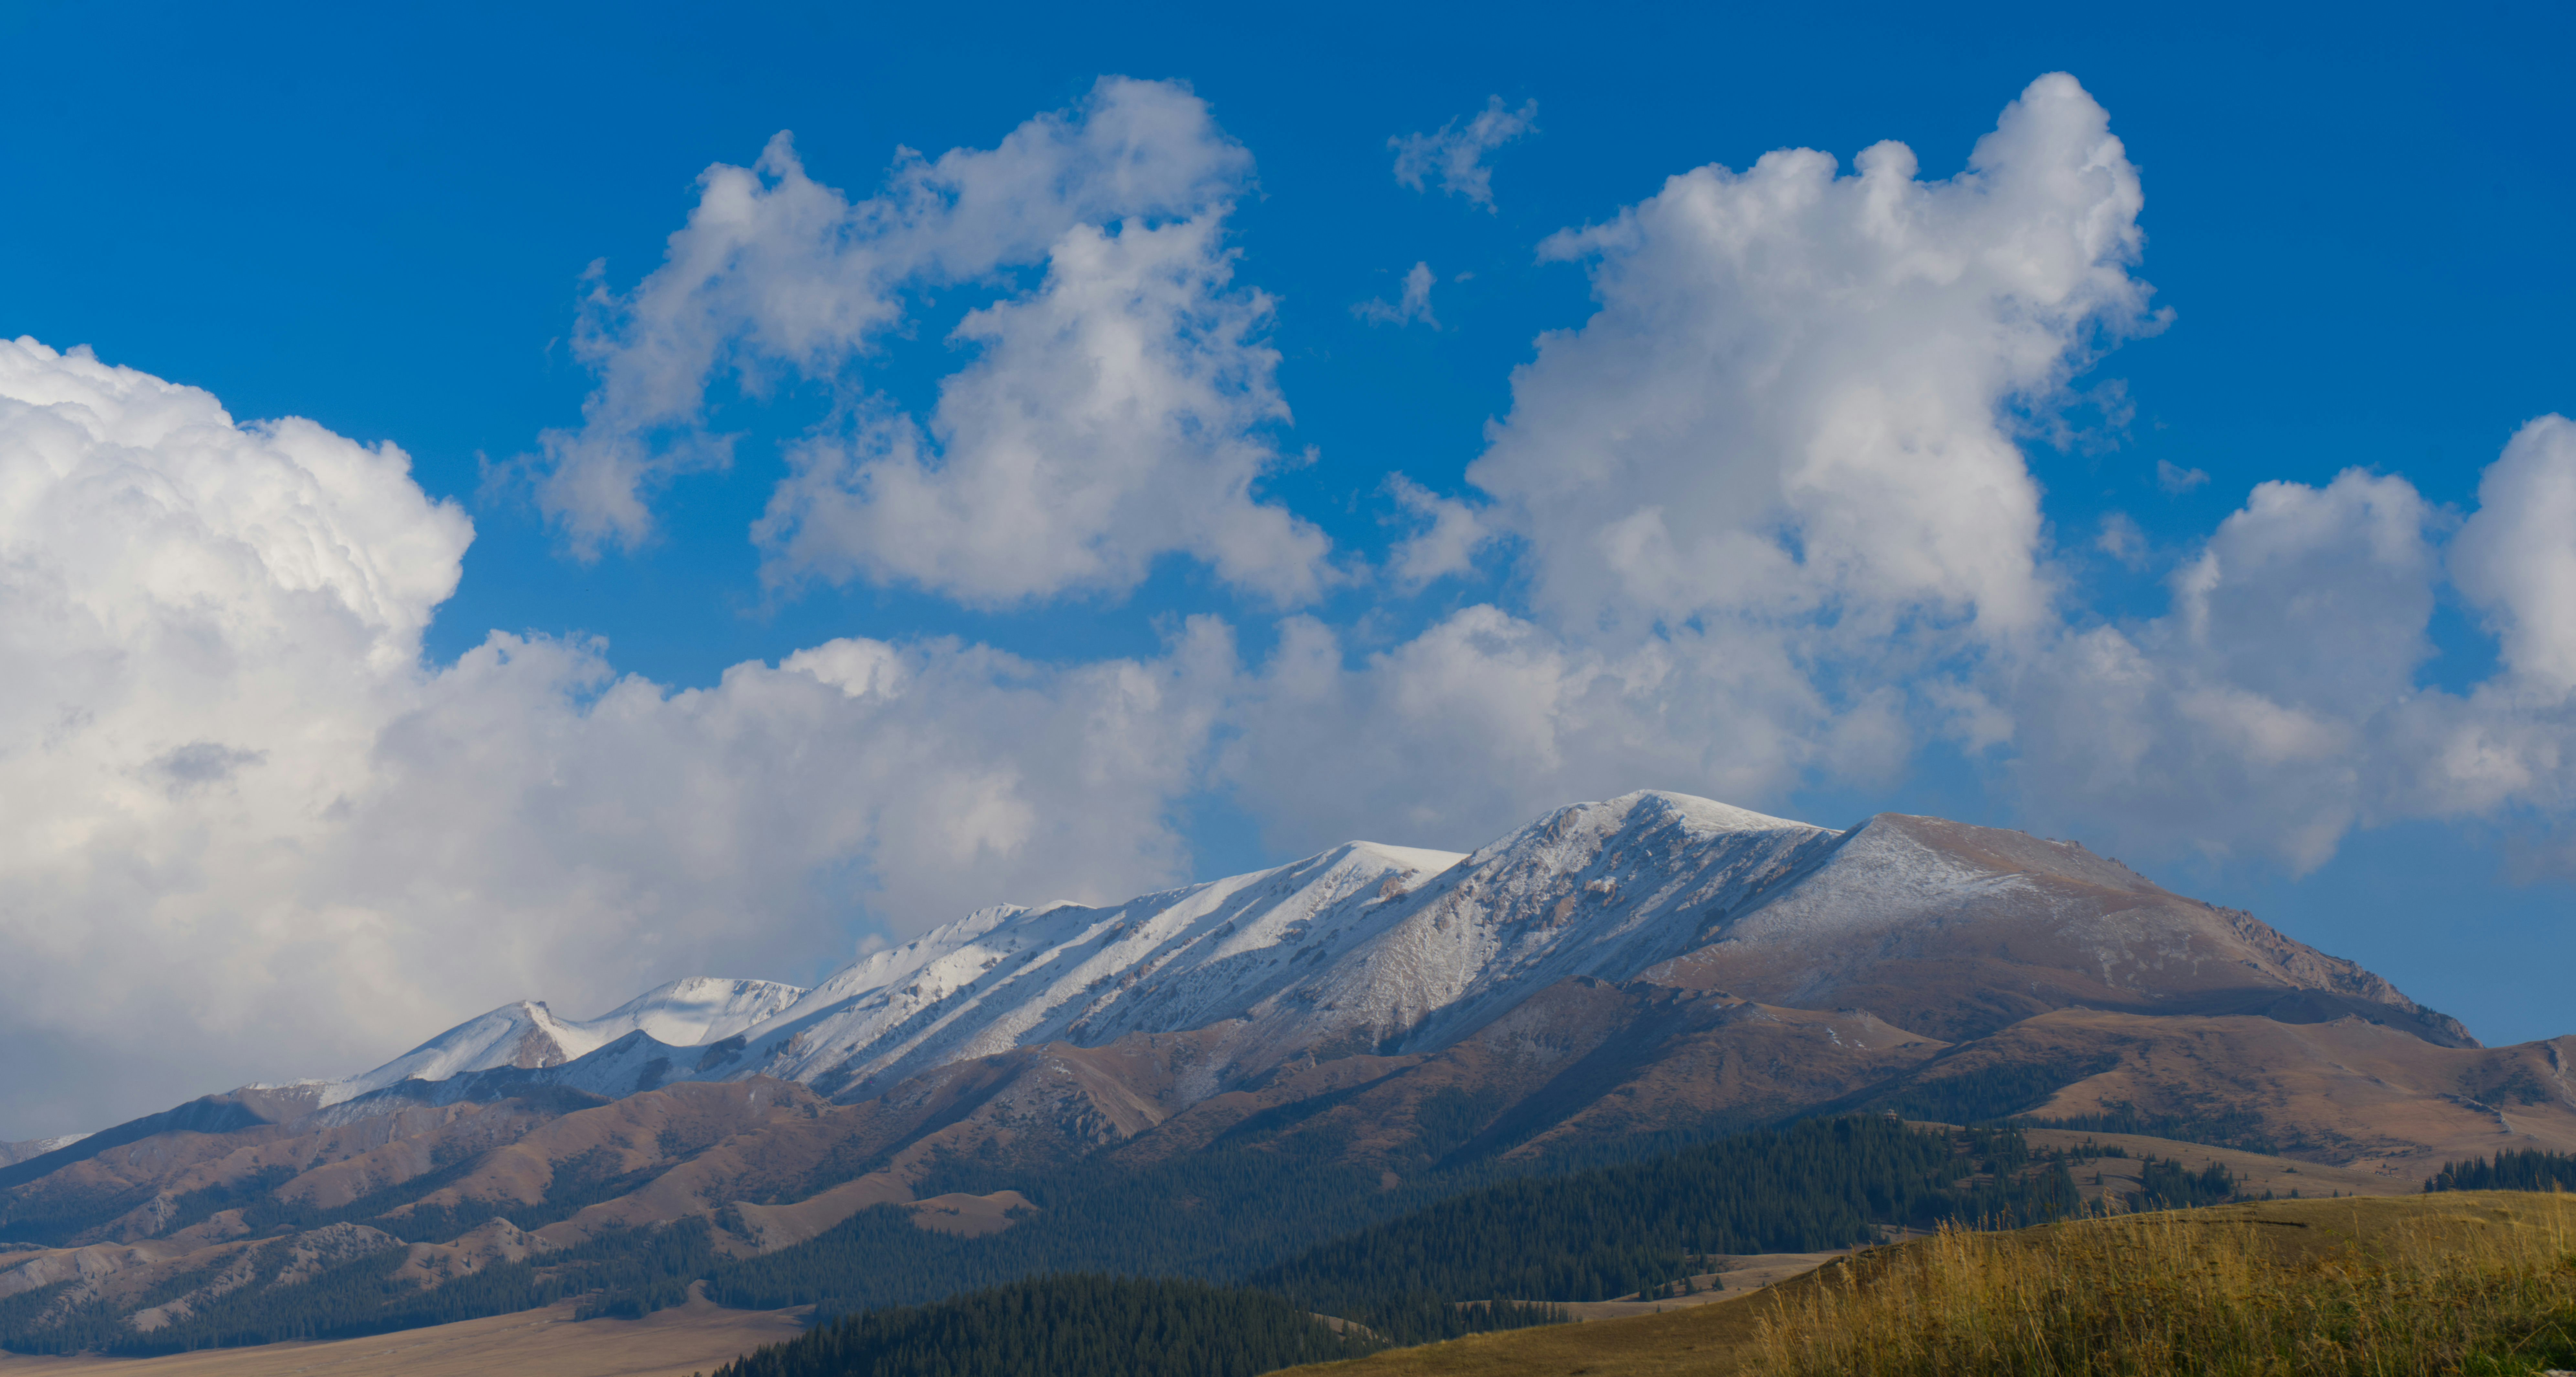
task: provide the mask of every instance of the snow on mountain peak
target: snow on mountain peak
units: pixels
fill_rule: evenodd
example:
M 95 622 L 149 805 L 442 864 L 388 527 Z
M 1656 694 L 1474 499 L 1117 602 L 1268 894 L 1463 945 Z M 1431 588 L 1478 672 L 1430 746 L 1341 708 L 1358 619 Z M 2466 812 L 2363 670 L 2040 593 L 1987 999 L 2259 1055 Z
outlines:
M 747 1032 L 740 1052 L 700 1071 L 726 1077 L 765 1071 L 843 1093 L 947 1062 L 1059 1038 L 1093 1046 L 1129 1032 L 1195 1027 L 1233 1018 L 1288 979 L 1331 963 L 1311 961 L 1318 943 L 1345 946 L 1358 940 L 1372 913 L 1463 859 L 1455 853 L 1354 842 L 1293 864 L 1150 894 L 1110 907 L 989 908 L 846 966 L 773 1021 Z
M 729 1078 L 759 1072 L 797 1079 L 833 1095 L 852 1097 L 947 1062 L 1057 1039 L 1093 1047 L 1130 1034 L 1234 1026 L 1245 1057 L 1262 1060 L 1357 1036 L 1371 1042 L 1470 1026 L 1549 980 L 1580 974 L 1624 979 L 1687 948 L 1710 920 L 1784 877 L 1841 834 L 1684 795 L 1646 791 L 1556 811 L 1471 856 L 1357 840 L 1289 865 L 1151 894 L 1114 906 L 993 907 L 851 964 L 771 1022 L 745 1032 L 742 1046 L 713 1049 L 696 1074 Z
M 409 1080 L 460 1080 L 439 1095 L 474 1096 L 536 1082 L 619 1096 L 681 1080 L 794 1079 L 833 1099 L 855 1100 L 942 1065 L 1055 1042 L 1098 1048 L 1134 1034 L 1189 1034 L 1194 1041 L 1184 1099 L 1198 1099 L 1302 1056 L 1431 1051 L 1474 1033 L 1539 991 L 1573 979 L 1646 980 L 1806 1007 L 1919 948 L 1941 961 L 2027 966 L 2032 952 L 2058 952 L 2066 979 L 2029 999 L 2102 1000 L 2129 988 L 2232 999 L 2239 966 L 2258 971 L 2263 990 L 2344 989 L 2357 972 L 2250 923 L 2179 899 L 2080 846 L 1935 819 L 1886 814 L 1845 833 L 1683 794 L 1648 790 L 1556 809 L 1469 855 L 1357 841 L 1275 868 L 1168 889 L 1111 905 L 992 906 L 851 962 L 810 991 L 756 981 L 676 980 L 592 1021 L 561 1021 L 542 1003 L 515 1003 L 469 1021 L 366 1075 L 319 1088 L 326 1105 Z M 1937 1030 L 1978 1010 L 1907 968 L 1870 996 Z M 2390 987 L 2379 1003 L 2420 1014 Z
M 1394 915 L 1360 960 L 1340 965 L 1320 1006 L 1342 1017 L 1349 1027 L 1418 1047 L 1468 1032 L 1539 988 L 1576 975 L 1623 981 L 1705 939 L 1712 925 L 1752 906 L 1841 837 L 1841 833 L 1681 794 L 1643 790 L 1613 799 L 1561 807 L 1469 856 Z
M 581 1027 L 601 1031 L 603 1043 L 630 1031 L 641 1031 L 670 1046 L 695 1046 L 714 1042 L 760 1024 L 793 1004 L 807 992 L 801 988 L 767 981 L 695 977 L 679 979 L 649 992 Z
M 543 1002 L 519 1000 L 460 1024 L 390 1062 L 361 1075 L 326 1086 L 320 1103 L 331 1105 L 408 1080 L 443 1081 L 468 1073 L 510 1067 L 535 1070 L 576 1060 L 631 1033 L 640 1032 L 667 1046 L 691 1046 L 728 1037 L 781 1011 L 806 993 L 802 988 L 764 981 L 696 977 L 669 982 L 593 1020 L 560 1020 Z
M 1678 793 L 1643 791 L 1556 810 L 1471 855 L 1356 840 L 1291 864 L 1140 896 L 1118 905 L 989 906 L 900 945 L 860 957 L 767 1018 L 721 1033 L 713 1023 L 678 1029 L 635 1016 L 636 1006 L 686 1004 L 690 994 L 670 986 L 589 1025 L 563 1025 L 537 1004 L 497 1011 L 352 1084 L 387 1082 L 429 1070 L 552 1066 L 637 1029 L 655 1045 L 624 1044 L 546 1078 L 594 1089 L 630 1084 L 637 1075 L 715 1080 L 774 1074 L 846 1100 L 950 1062 L 1056 1040 L 1094 1047 L 1130 1035 L 1227 1027 L 1225 1056 L 1246 1069 L 1327 1044 L 1424 1042 L 1465 1032 L 1544 985 L 1576 974 L 1625 980 L 1703 940 L 1713 923 L 1746 909 L 1842 834 Z M 666 1055 L 683 1044 L 706 1047 L 693 1059 Z

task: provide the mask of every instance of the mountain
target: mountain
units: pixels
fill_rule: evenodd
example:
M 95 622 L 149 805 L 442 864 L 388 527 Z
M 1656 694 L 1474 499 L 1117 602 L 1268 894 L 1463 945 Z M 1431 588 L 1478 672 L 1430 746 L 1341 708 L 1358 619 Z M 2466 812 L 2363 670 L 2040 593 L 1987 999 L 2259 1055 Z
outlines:
M 1645 792 L 1559 810 L 1468 856 L 1356 842 L 1287 866 L 1141 897 L 1113 907 L 990 908 L 847 966 L 792 1003 L 687 1057 L 666 1038 L 598 1045 L 542 1079 L 605 1092 L 657 1058 L 671 1080 L 777 1076 L 850 1102 L 945 1064 L 1051 1042 L 1095 1048 L 1134 1034 L 1202 1034 L 1200 1096 L 1260 1075 L 1297 1056 L 1437 1050 L 1495 1021 L 1539 992 L 1576 977 L 1716 993 L 1789 1009 L 1864 1009 L 1894 1026 L 1949 1042 L 1983 1036 L 2050 1009 L 2085 1008 L 2158 1015 L 2250 1013 L 2292 1023 L 2359 1017 L 2447 1047 L 2477 1046 L 2458 1021 L 2417 1005 L 2380 977 L 2293 941 L 2246 914 L 2179 897 L 2074 843 L 1891 813 L 1843 833 L 1676 794 Z M 351 1084 L 442 1078 L 482 1067 L 557 1067 L 557 1060 L 486 1056 L 481 1067 L 432 1068 L 433 1048 L 500 1046 L 480 1025 L 510 1016 L 503 1009 Z
M 255 1247 L 347 1225 L 438 1295 L 470 1273 L 495 1305 L 573 1267 L 632 1268 L 661 1225 L 698 1240 L 668 1257 L 778 1258 L 889 1212 L 903 1226 L 866 1246 L 915 1297 L 1050 1267 L 1185 1267 L 1225 1276 L 1468 1183 L 1597 1162 L 1809 1114 L 1865 1110 L 1968 1123 L 2018 1114 L 2246 1146 L 2416 1181 L 2441 1160 L 2520 1147 L 2576 1148 L 2576 1038 L 2492 1050 L 2375 974 L 2292 940 L 2253 917 L 2177 895 L 2073 842 L 1894 813 L 1839 832 L 1667 792 L 1563 807 L 1466 856 L 1356 841 L 1295 863 L 1104 906 L 991 907 L 845 966 L 810 991 L 753 981 L 677 981 L 593 1020 L 563 1020 L 537 1002 L 500 1008 L 347 1081 L 243 1088 L 0 1165 L 0 1236 L 34 1247 L 0 1257 L 0 1300 L 60 1285 L 36 1320 L 88 1304 L 160 1306 L 161 1292 Z

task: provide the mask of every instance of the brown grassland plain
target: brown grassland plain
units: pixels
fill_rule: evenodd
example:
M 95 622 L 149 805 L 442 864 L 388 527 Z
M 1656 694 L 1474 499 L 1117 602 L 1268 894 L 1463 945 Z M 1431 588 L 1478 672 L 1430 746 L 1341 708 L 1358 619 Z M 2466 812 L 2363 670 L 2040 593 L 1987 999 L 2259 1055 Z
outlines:
M 1484 1335 L 1293 1371 L 1305 1377 L 1545 1377 L 1746 1373 L 1784 1377 L 2015 1374 L 2248 1374 L 2523 1374 L 2576 1366 L 2576 1196 L 2484 1192 L 2356 1199 L 2274 1201 L 2072 1222 L 1992 1235 L 1951 1231 L 1843 1259 L 1759 1293 L 1664 1314 Z
M 573 1304 L 356 1339 L 316 1343 L 285 1343 L 146 1358 L 25 1356 L 0 1353 L 0 1377 L 282 1377 L 479 1377 L 681 1377 L 714 1370 L 745 1352 L 804 1333 L 801 1311 L 750 1312 L 724 1309 L 700 1298 L 640 1320 L 573 1320 Z

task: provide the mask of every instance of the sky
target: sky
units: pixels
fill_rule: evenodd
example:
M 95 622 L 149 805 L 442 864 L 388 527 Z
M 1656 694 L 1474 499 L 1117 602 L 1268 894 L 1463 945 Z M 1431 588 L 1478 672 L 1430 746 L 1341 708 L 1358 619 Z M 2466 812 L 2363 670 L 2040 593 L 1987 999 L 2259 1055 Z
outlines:
M 997 902 L 1098 901 L 1287 861 L 1353 837 L 1467 850 L 1563 803 L 1665 787 L 1838 827 L 1901 810 L 2065 836 L 2376 970 L 2496 1044 L 2570 1032 L 2576 853 L 2576 161 L 2566 9 L 1917 7 L 1137 7 L 732 5 L 80 6 L 0 2 L 0 493 L 0 1140 L 82 1131 L 239 1083 L 350 1074 L 514 998 L 584 1017 L 684 974 L 812 981 L 858 952 Z

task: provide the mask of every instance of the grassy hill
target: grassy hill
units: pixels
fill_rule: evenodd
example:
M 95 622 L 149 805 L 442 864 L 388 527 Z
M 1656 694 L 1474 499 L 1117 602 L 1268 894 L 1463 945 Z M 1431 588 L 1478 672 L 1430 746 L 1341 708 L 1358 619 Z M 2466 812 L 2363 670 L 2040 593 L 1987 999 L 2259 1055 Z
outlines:
M 2576 1196 L 2507 1192 L 2445 1192 L 2406 1197 L 2252 1202 L 2176 1212 L 2083 1220 L 1988 1235 L 1951 1232 L 1858 1254 L 1761 1293 L 1665 1314 L 1484 1335 L 1295 1370 L 1302 1377 L 1564 1377 L 1566 1373 L 1849 1375 L 1998 1374 L 2457 1372 L 2506 1375 L 2576 1367 Z

